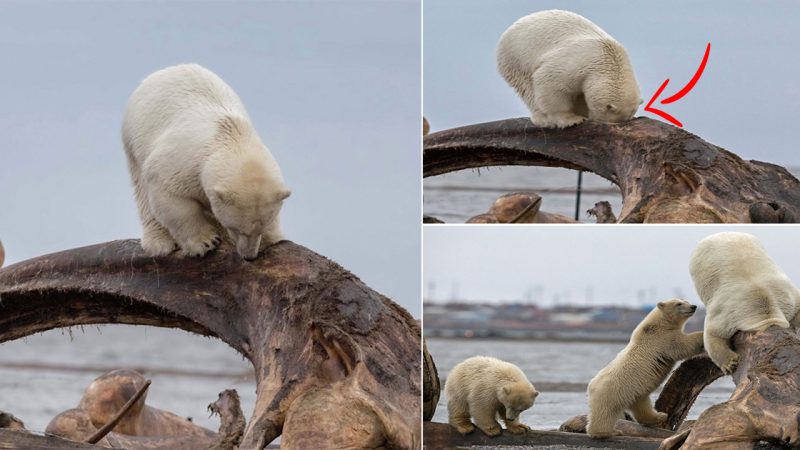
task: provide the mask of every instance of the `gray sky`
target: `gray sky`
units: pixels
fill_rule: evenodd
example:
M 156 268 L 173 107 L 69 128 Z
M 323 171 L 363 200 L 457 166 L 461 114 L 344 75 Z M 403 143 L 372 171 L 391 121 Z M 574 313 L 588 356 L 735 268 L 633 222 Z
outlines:
M 719 231 L 744 231 L 757 236 L 763 243 L 768 253 L 791 279 L 800 280 L 800 263 L 797 259 L 800 237 L 796 226 L 689 226 L 681 225 L 659 226 L 580 225 L 534 226 L 462 226 L 426 226 L 424 232 L 424 281 L 427 294 L 432 293 L 437 301 L 447 301 L 455 294 L 464 299 L 497 301 L 522 299 L 527 291 L 538 285 L 542 290 L 539 304 L 550 306 L 558 297 L 559 303 L 641 305 L 652 304 L 659 300 L 682 294 L 691 302 L 700 304 L 692 283 L 688 269 L 690 254 L 702 238 Z M 592 286 L 590 302 L 586 300 L 587 286 Z
M 699 66 L 707 42 L 711 42 L 710 58 L 702 78 L 692 91 L 680 101 L 662 107 L 665 111 L 682 121 L 685 129 L 748 159 L 755 159 L 786 165 L 800 165 L 800 154 L 796 149 L 795 125 L 800 95 L 796 74 L 800 72 L 800 59 L 795 57 L 800 46 L 800 28 L 791 25 L 800 20 L 800 1 L 677 1 L 668 3 L 651 1 L 503 0 L 425 0 L 424 5 L 424 111 L 434 130 L 487 121 L 529 115 L 527 109 L 496 71 L 495 46 L 502 32 L 518 18 L 537 11 L 556 8 L 569 10 L 587 17 L 626 46 L 636 73 L 645 103 L 667 77 L 671 80 L 664 93 L 671 96 L 688 82 Z M 638 115 L 659 119 L 640 108 Z
M 119 135 L 124 105 L 138 82 L 153 71 L 176 63 L 198 62 L 220 75 L 240 95 L 261 137 L 274 154 L 293 193 L 283 208 L 282 223 L 287 237 L 342 264 L 369 284 L 419 316 L 420 18 L 420 1 L 176 2 L 5 2 L 0 2 L 0 50 L 5 63 L 0 74 L 0 98 L 3 110 L 0 129 L 4 142 L 0 151 L 0 236 L 7 250 L 7 264 L 50 252 L 116 239 L 140 237 L 139 222 Z

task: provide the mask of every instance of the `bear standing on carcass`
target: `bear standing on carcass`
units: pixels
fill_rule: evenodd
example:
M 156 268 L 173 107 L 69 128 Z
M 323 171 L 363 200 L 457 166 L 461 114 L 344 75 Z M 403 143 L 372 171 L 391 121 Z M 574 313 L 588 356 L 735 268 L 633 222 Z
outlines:
M 149 75 L 133 93 L 129 101 L 123 124 L 122 135 L 143 228 L 142 246 L 149 256 L 162 256 L 171 253 L 177 245 L 182 256 L 201 256 L 218 245 L 222 233 L 227 232 L 242 257 L 249 260 L 255 258 L 264 247 L 283 239 L 279 223 L 279 214 L 283 201 L 291 194 L 284 182 L 278 165 L 255 131 L 238 96 L 223 80 L 208 70 L 196 64 L 185 64 L 166 68 Z
M 524 101 L 531 113 L 531 120 L 535 125 L 548 128 L 563 128 L 578 124 L 588 119 L 606 122 L 623 122 L 632 118 L 642 102 L 638 85 L 627 52 L 621 44 L 586 18 L 568 11 L 549 10 L 532 14 L 519 19 L 504 32 L 497 47 L 497 64 L 499 72 Z

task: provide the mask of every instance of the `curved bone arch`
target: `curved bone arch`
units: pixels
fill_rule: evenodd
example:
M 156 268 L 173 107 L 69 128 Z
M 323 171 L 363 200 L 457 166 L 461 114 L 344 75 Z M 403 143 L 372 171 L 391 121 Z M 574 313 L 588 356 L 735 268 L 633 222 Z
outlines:
M 239 448 L 246 449 L 262 448 L 283 432 L 282 448 L 319 448 L 335 443 L 342 446 L 363 447 L 377 443 L 389 448 L 411 448 L 419 445 L 420 377 L 420 329 L 412 317 L 395 303 L 366 286 L 357 277 L 330 260 L 290 241 L 283 241 L 270 247 L 254 262 L 244 262 L 228 244 L 203 258 L 147 258 L 136 240 L 109 242 L 39 257 L 0 269 L 0 343 L 54 328 L 88 324 L 117 323 L 172 327 L 223 340 L 253 363 L 257 385 L 257 402 Z M 324 402 L 328 411 L 317 413 L 308 405 Z
M 428 177 L 463 169 L 490 166 L 517 165 L 559 167 L 592 172 L 616 184 L 620 189 L 624 204 L 618 215 L 618 222 L 639 223 L 715 223 L 794 222 L 800 219 L 800 182 L 783 167 L 756 161 L 747 161 L 684 130 L 658 121 L 640 117 L 621 124 L 611 124 L 588 121 L 565 129 L 547 129 L 536 127 L 528 118 L 510 119 L 461 127 L 429 134 L 424 137 L 423 174 Z

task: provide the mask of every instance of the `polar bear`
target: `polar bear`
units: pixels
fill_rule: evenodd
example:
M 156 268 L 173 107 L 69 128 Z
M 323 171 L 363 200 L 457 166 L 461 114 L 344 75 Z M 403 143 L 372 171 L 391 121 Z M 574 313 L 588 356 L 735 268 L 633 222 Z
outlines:
M 764 330 L 774 325 L 783 328 L 800 327 L 800 291 L 767 254 L 760 241 L 754 235 L 738 232 L 721 232 L 707 237 L 698 244 L 691 257 L 690 271 L 697 293 L 707 309 L 704 328 L 705 347 L 712 361 L 726 374 L 732 373 L 738 364 L 739 356 L 731 349 L 730 338 L 738 331 L 751 331 Z
M 606 122 L 623 122 L 633 117 L 642 101 L 637 81 L 626 50 L 622 45 L 589 20 L 572 12 L 557 10 L 546 10 L 523 17 L 510 26 L 503 34 L 497 47 L 497 64 L 499 72 L 524 101 L 531 113 L 531 120 L 536 126 L 565 128 L 583 122 L 586 118 Z
M 533 405 L 538 393 L 520 369 L 513 364 L 492 357 L 476 356 L 462 361 L 453 368 L 447 378 L 445 385 L 445 391 L 448 398 L 449 423 L 461 433 L 466 435 L 475 429 L 469 417 L 475 418 L 475 424 L 481 431 L 490 436 L 497 436 L 502 430 L 496 419 L 499 414 L 511 433 L 522 433 L 531 428 L 519 422 L 519 414 Z
M 196 64 L 182 64 L 157 71 L 142 81 L 130 98 L 123 122 L 122 135 L 143 228 L 142 245 L 148 256 L 161 256 L 171 253 L 177 244 L 182 256 L 201 256 L 218 245 L 222 228 L 226 230 L 241 256 L 246 259 L 254 259 L 262 248 L 283 238 L 279 223 L 279 214 L 283 201 L 291 194 L 284 182 L 278 165 L 252 126 L 247 113 L 238 96 L 224 81 L 210 71 Z
M 655 425 L 665 421 L 666 414 L 655 410 L 649 396 L 666 378 L 677 361 L 699 354 L 703 349 L 703 332 L 685 334 L 683 330 L 686 321 L 698 308 L 679 298 L 660 302 L 633 331 L 629 344 L 604 368 L 588 384 L 588 401 L 590 410 L 586 432 L 592 438 L 603 438 L 621 434 L 614 429 L 617 420 L 623 417 L 624 411 L 629 411 L 638 422 L 645 425 Z

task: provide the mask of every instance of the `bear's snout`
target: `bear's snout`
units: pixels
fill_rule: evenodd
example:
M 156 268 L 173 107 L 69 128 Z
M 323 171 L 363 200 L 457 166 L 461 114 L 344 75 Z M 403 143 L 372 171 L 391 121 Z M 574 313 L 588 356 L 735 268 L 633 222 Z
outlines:
M 259 251 L 261 239 L 261 235 L 251 236 L 238 234 L 236 238 L 237 251 L 242 258 L 248 261 L 251 261 L 257 258 Z

